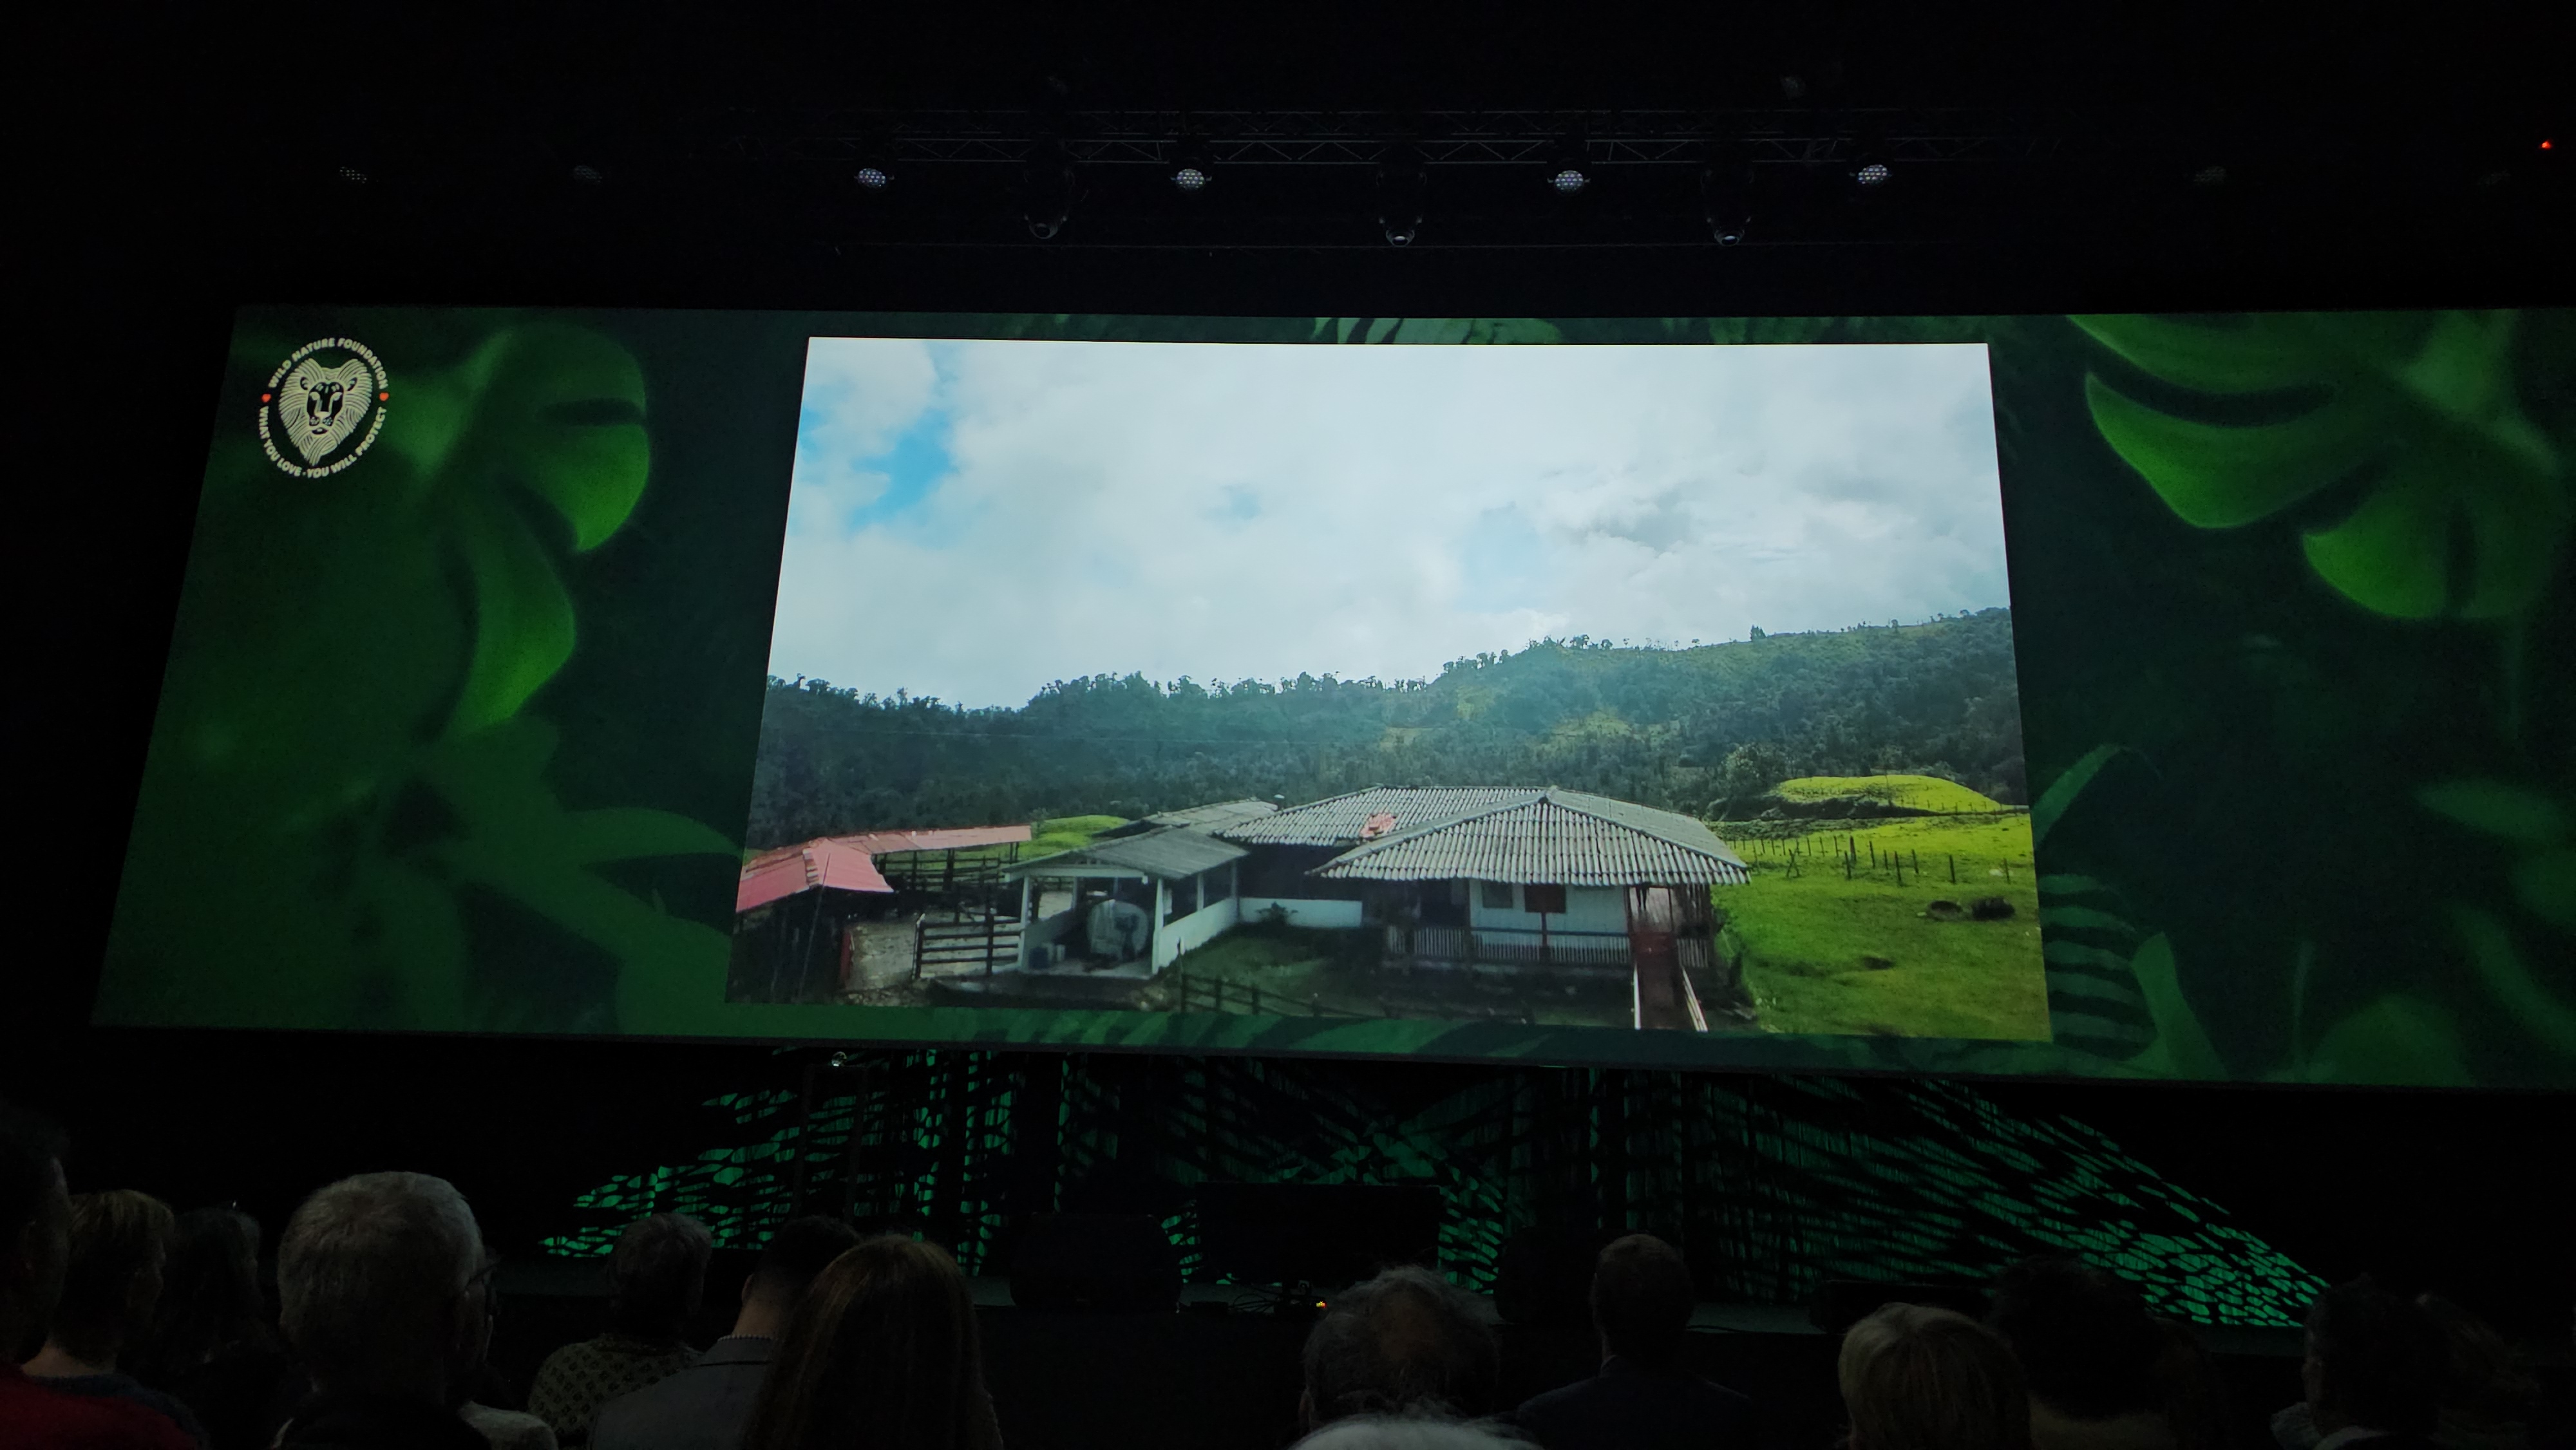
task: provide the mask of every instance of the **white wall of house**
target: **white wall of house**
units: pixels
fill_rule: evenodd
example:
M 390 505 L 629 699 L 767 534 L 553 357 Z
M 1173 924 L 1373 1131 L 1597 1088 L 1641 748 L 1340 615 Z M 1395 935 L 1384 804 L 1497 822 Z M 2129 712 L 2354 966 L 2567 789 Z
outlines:
M 1181 953 L 1206 943 L 1239 923 L 1243 900 L 1238 894 L 1211 903 L 1188 915 L 1161 924 L 1154 939 L 1152 966 L 1156 972 L 1171 964 Z M 1166 884 L 1158 893 L 1158 908 L 1169 904 L 1169 888 Z
M 1321 929 L 1358 929 L 1364 925 L 1362 903 L 1357 900 L 1336 900 L 1240 897 L 1242 920 L 1255 921 L 1263 918 L 1264 913 L 1275 907 L 1286 910 L 1288 925 Z
M 1566 891 L 1566 912 L 1547 914 L 1544 927 L 1550 935 L 1574 932 L 1625 934 L 1627 924 L 1624 887 L 1569 887 Z M 1485 882 L 1469 883 L 1469 917 L 1471 930 L 1496 941 L 1538 943 L 1540 936 L 1541 916 L 1522 910 L 1522 887 L 1513 886 L 1511 907 L 1490 907 L 1485 904 Z

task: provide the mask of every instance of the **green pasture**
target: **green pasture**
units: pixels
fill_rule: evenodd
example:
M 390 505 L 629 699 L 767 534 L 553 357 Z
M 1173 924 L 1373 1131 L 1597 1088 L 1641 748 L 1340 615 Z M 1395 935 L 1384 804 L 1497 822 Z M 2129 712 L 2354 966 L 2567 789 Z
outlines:
M 1783 834 L 1777 821 L 1728 842 L 1753 871 L 1747 885 L 1714 888 L 1715 901 L 1729 915 L 1722 946 L 1740 961 L 1764 1029 L 1779 1033 L 2045 1040 L 2050 1033 L 2028 814 L 1999 811 L 1990 815 L 1815 823 L 1813 828 Z M 1941 920 L 1924 914 L 1933 901 L 1951 901 L 1963 909 L 1989 895 L 2010 903 L 2014 914 L 2001 921 Z M 1834 783 L 1872 786 L 1885 777 Z M 1845 853 L 1858 854 L 1846 876 Z
M 1803 802 L 1842 798 L 1866 799 L 1900 807 L 1946 813 L 1987 813 L 2007 809 L 1997 802 L 1957 782 L 1925 775 L 1879 775 L 1862 777 L 1806 777 L 1782 782 L 1772 793 L 1784 801 Z

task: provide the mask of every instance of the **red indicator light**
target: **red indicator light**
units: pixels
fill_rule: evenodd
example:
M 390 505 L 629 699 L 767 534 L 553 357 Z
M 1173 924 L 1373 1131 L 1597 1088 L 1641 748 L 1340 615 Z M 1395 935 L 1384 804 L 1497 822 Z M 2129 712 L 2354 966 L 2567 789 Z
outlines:
M 259 400 L 265 403 L 272 401 L 272 394 L 264 392 Z
M 379 396 L 379 401 L 388 401 L 390 396 L 389 391 L 380 391 Z
M 2553 149 L 2553 141 L 2549 139 L 2544 139 L 2540 144 L 2539 149 L 2545 151 Z

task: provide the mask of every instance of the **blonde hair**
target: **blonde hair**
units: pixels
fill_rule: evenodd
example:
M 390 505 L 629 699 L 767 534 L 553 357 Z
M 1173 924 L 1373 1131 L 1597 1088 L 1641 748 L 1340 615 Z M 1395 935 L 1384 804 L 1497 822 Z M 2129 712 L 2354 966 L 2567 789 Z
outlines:
M 1854 1450 L 2027 1450 L 2030 1444 L 2029 1409 L 2024 1376 L 2008 1348 L 1997 1335 L 1955 1311 L 1891 1302 L 1853 1326 L 1847 1333 L 1838 1360 L 1838 1378 L 1850 1420 Z

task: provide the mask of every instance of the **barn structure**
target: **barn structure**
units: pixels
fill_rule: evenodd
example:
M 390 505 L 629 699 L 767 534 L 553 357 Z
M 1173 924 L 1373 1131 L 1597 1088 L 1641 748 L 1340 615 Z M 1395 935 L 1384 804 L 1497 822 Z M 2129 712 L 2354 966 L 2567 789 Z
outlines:
M 1004 873 L 1023 882 L 1023 931 L 1016 969 L 1033 972 L 1080 970 L 1150 976 L 1242 922 L 1267 920 L 1316 929 L 1378 933 L 1381 967 L 1408 972 L 1464 971 L 1569 978 L 1611 976 L 1630 981 L 1637 1025 L 1707 1030 L 1709 1012 L 1741 1006 L 1741 988 L 1713 940 L 1719 922 L 1708 888 L 1745 882 L 1746 865 L 1696 819 L 1602 796 L 1550 788 L 1377 788 L 1290 808 L 1242 800 L 1150 817 L 1074 851 L 1017 863 Z M 1065 905 L 1041 916 L 1039 905 L 1054 899 Z
M 969 946 L 988 961 L 995 942 L 1015 942 L 1018 925 L 994 899 L 1002 870 L 1032 836 L 1028 824 L 882 831 L 818 838 L 760 853 L 742 866 L 737 889 L 736 972 L 757 979 L 736 981 L 728 991 L 765 1000 L 813 1000 L 853 985 L 861 920 L 900 902 L 921 910 L 915 926 L 914 965 L 927 953 L 956 954 Z

